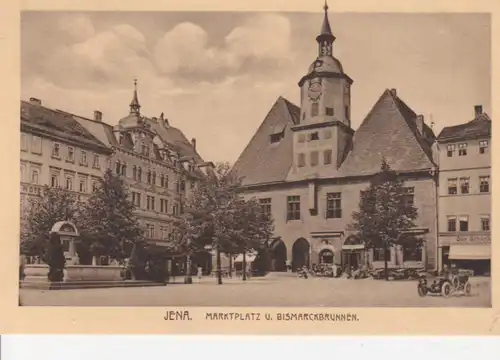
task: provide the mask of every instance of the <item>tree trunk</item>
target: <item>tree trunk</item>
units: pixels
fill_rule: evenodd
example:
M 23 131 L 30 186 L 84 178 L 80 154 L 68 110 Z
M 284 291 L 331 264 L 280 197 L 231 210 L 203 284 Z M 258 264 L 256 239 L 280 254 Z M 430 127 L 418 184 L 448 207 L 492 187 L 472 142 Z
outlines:
M 219 246 L 218 243 L 216 247 L 217 273 L 217 284 L 220 285 L 222 284 L 222 277 L 221 270 L 222 272 L 221 265 L 221 255 Z
M 185 269 L 186 267 L 185 274 L 184 283 L 187 284 L 192 284 L 191 269 L 191 259 L 190 255 L 188 255 L 186 256 Z
M 388 267 L 388 255 L 387 257 L 388 250 L 388 246 L 387 241 L 384 241 L 384 262 L 385 276 L 385 280 L 387 281 L 389 280 Z
M 232 253 L 228 253 L 229 259 L 229 277 L 232 278 L 233 270 L 233 262 Z
M 246 271 L 247 270 L 246 267 L 246 251 L 244 251 L 243 254 L 243 261 L 242 265 L 243 269 L 243 275 L 242 280 L 245 281 L 247 280 Z

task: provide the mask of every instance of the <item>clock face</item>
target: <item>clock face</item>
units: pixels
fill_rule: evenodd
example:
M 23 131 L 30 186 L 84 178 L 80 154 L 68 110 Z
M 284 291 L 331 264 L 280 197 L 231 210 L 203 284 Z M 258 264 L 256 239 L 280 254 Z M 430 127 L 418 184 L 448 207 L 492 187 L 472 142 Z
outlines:
M 311 82 L 311 83 L 308 90 L 308 94 L 309 98 L 313 101 L 317 101 L 320 97 L 322 92 L 321 84 L 318 82 Z

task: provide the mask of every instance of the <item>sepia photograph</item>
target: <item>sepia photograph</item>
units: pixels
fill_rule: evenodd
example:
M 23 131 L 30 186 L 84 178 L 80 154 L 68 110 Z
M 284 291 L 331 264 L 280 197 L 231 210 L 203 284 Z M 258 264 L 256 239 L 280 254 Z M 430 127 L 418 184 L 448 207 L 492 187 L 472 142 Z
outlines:
M 21 11 L 20 165 L 19 306 L 191 307 L 366 308 L 492 308 L 491 281 L 491 236 L 492 190 L 491 15 L 487 13 L 400 13 L 338 12 L 334 2 L 316 0 L 312 12 L 188 11 Z

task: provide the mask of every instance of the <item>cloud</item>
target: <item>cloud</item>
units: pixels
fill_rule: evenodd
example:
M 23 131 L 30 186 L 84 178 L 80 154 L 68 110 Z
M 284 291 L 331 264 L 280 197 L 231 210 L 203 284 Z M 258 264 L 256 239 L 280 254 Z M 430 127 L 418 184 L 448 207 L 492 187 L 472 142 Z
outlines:
M 60 18 L 57 23 L 59 30 L 69 38 L 67 39 L 73 42 L 78 42 L 83 41 L 91 37 L 95 34 L 95 30 L 92 21 L 86 16 L 79 14 L 73 14 L 69 15 L 66 15 Z
M 156 63 L 163 73 L 179 80 L 196 80 L 205 79 L 209 81 L 220 81 L 227 77 L 249 73 L 256 70 L 264 74 L 271 74 L 278 69 L 282 69 L 293 62 L 293 54 L 291 50 L 291 25 L 287 18 L 279 15 L 266 14 L 254 16 L 247 20 L 244 25 L 235 28 L 226 36 L 222 45 L 218 47 L 209 46 L 209 36 L 204 29 L 195 24 L 186 22 L 178 24 L 163 36 L 157 43 L 154 50 Z

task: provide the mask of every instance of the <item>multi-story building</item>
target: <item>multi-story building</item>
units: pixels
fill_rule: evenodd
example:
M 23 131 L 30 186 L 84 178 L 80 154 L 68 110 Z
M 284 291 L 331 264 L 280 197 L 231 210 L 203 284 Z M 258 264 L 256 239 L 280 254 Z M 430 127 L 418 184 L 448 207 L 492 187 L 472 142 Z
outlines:
M 118 121 L 118 125 L 112 126 L 104 122 L 101 111 L 95 111 L 92 119 L 74 115 L 73 118 L 77 121 L 112 151 L 111 166 L 114 172 L 122 176 L 129 189 L 131 199 L 136 206 L 138 218 L 146 230 L 146 236 L 148 240 L 161 246 L 169 239 L 172 232 L 174 220 L 180 217 L 184 212 L 184 203 L 198 182 L 214 164 L 203 161 L 196 149 L 196 140 L 188 141 L 180 130 L 170 125 L 163 113 L 158 117 L 146 117 L 141 114 L 141 106 L 138 99 L 137 89 L 134 89 L 133 96 L 128 115 Z
M 434 156 L 435 137 L 432 130 L 424 121 L 423 116 L 417 114 L 399 98 L 395 89 L 385 90 L 356 131 L 351 126 L 351 89 L 353 82 L 333 54 L 333 44 L 336 38 L 332 33 L 326 7 L 320 34 L 316 38 L 318 45 L 318 55 L 298 84 L 301 92 L 300 108 L 280 96 L 234 165 L 234 171 L 243 178 L 246 196 L 259 198 L 264 211 L 271 214 L 275 222 L 275 235 L 280 238 L 270 243 L 273 270 L 283 270 L 287 262 L 295 269 L 301 266 L 322 263 L 355 266 L 366 260 L 376 266 L 383 266 L 384 256 L 388 257 L 390 266 L 419 265 L 436 268 L 437 219 L 436 164 Z M 380 170 L 382 158 L 405 180 L 408 201 L 414 203 L 418 210 L 417 227 L 411 231 L 424 239 L 424 247 L 418 251 L 395 248 L 386 253 L 381 249 L 367 250 L 352 230 L 352 213 L 358 209 L 361 192 L 368 188 L 370 179 Z
M 454 126 L 445 127 L 438 136 L 438 141 L 440 150 L 439 161 L 439 235 L 438 252 L 439 268 L 451 261 L 458 263 L 460 267 L 472 269 L 477 273 L 489 273 L 491 256 L 491 150 L 491 120 L 487 114 L 483 113 L 482 106 L 476 105 L 474 119 L 466 123 Z
M 21 132 L 20 147 L 20 188 L 21 215 L 25 215 L 29 204 L 29 197 L 39 195 L 44 185 L 53 187 L 60 186 L 80 196 L 88 196 L 92 191 L 108 166 L 111 150 L 101 142 L 70 116 L 59 111 L 42 106 L 41 100 L 32 97 L 29 102 L 21 101 L 21 114 L 20 128 Z

